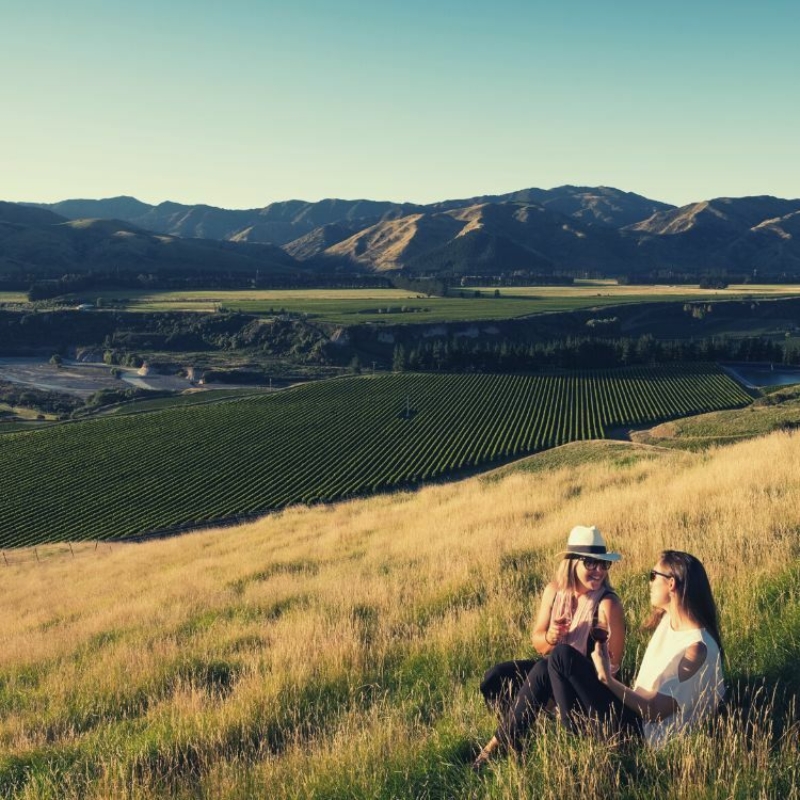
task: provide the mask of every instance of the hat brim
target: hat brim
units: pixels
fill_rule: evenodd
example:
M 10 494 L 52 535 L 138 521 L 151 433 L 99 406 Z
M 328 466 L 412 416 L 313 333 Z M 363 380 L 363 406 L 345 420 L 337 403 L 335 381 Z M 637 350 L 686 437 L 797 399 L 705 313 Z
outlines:
M 583 557 L 612 562 L 616 562 L 622 560 L 622 555 L 616 552 L 596 553 L 592 553 L 580 552 L 569 549 L 558 554 L 561 556 L 571 555 Z

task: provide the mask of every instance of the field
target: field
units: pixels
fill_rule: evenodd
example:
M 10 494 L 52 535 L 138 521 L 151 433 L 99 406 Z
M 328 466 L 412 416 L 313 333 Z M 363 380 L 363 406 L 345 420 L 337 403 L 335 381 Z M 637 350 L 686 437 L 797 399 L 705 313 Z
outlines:
M 138 545 L 85 545 L 44 560 L 9 561 L 0 584 L 0 796 L 22 800 L 253 800 L 385 800 L 618 798 L 625 800 L 800 798 L 800 727 L 797 720 L 800 653 L 800 437 L 780 433 L 700 455 L 616 443 L 576 443 L 561 449 L 576 455 L 569 467 L 513 472 L 495 480 L 478 479 L 309 509 L 293 508 L 249 525 Z M 630 632 L 624 670 L 634 672 L 646 635 L 639 630 L 647 599 L 647 572 L 664 546 L 691 550 L 705 562 L 720 607 L 730 693 L 724 715 L 658 753 L 609 740 L 568 737 L 546 718 L 537 725 L 522 759 L 499 759 L 480 777 L 467 769 L 471 752 L 491 735 L 494 723 L 477 690 L 483 671 L 496 661 L 529 655 L 531 615 L 569 529 L 576 523 L 597 524 L 624 558 L 611 573 L 625 606 Z
M 266 316 L 282 311 L 306 314 L 315 319 L 336 324 L 379 323 L 435 323 L 439 322 L 515 318 L 540 313 L 656 301 L 686 301 L 702 299 L 733 299 L 745 296 L 778 297 L 800 294 L 800 287 L 788 285 L 771 286 L 751 285 L 733 286 L 724 290 L 705 290 L 695 286 L 623 286 L 607 281 L 587 281 L 571 286 L 500 287 L 498 297 L 494 297 L 496 287 L 453 289 L 453 297 L 424 297 L 412 292 L 394 289 L 200 291 L 97 291 L 86 297 L 75 296 L 75 303 L 88 301 L 133 311 L 181 311 L 212 312 L 221 307 Z
M 745 408 L 734 411 L 714 412 L 664 423 L 649 430 L 633 433 L 630 437 L 638 442 L 667 447 L 690 449 L 701 449 L 713 444 L 727 444 L 756 435 L 765 435 L 778 430 L 792 430 L 800 427 L 800 386 L 781 388 L 762 398 Z
M 712 410 L 747 405 L 752 397 L 714 365 L 693 365 L 532 376 L 512 375 L 391 374 L 314 383 L 277 393 L 127 416 L 113 416 L 0 437 L 0 545 L 5 548 L 68 540 L 106 539 L 180 526 L 198 526 L 229 518 L 256 514 L 298 503 L 326 502 L 442 478 L 580 439 L 602 438 L 612 427 L 631 426 Z
M 28 302 L 26 293 L 22 292 L 4 292 L 0 291 L 0 307 L 7 305 L 9 306 L 26 305 Z

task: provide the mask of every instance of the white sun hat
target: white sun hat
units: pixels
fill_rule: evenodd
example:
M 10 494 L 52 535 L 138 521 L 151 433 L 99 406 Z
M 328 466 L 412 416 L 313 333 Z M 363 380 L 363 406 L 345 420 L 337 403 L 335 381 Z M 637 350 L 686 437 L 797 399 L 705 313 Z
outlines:
M 595 526 L 584 526 L 580 525 L 574 527 L 570 532 L 566 549 L 561 555 L 567 556 L 572 555 L 592 557 L 601 560 L 616 562 L 623 557 L 618 553 L 608 551 L 600 530 Z

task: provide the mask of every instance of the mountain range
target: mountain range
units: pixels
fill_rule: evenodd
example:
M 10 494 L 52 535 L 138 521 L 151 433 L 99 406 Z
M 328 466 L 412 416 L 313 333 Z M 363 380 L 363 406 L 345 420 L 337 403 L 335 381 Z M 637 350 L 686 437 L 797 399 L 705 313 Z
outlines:
M 611 276 L 674 274 L 696 276 L 725 272 L 740 275 L 781 278 L 800 275 L 800 201 L 764 196 L 714 199 L 679 207 L 609 187 L 564 186 L 548 190 L 532 188 L 503 195 L 487 195 L 423 205 L 369 200 L 285 201 L 257 209 L 239 210 L 166 202 L 153 206 L 131 197 L 24 204 L 0 203 L 0 275 L 112 270 L 221 272 L 296 275 L 334 272 L 389 273 L 399 270 L 421 274 L 496 275 L 514 273 L 540 274 L 589 272 Z

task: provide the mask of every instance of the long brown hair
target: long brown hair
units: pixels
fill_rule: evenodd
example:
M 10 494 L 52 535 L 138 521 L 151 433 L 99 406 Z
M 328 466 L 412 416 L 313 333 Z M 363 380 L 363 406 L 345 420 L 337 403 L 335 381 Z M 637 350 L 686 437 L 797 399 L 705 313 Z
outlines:
M 701 561 L 689 553 L 672 550 L 665 550 L 660 555 L 659 560 L 675 580 L 680 606 L 699 626 L 707 630 L 719 647 L 721 655 L 723 648 L 718 621 L 718 612 L 706 571 Z M 647 627 L 653 627 L 664 614 L 656 612 L 651 619 Z

